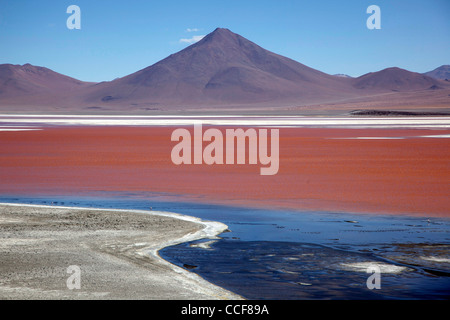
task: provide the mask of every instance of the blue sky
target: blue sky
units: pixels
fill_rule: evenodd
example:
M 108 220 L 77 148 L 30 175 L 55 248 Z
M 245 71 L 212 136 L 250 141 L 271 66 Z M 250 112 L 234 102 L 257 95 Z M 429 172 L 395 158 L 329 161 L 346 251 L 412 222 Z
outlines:
M 203 36 L 218 27 L 228 28 L 265 48 L 327 73 L 343 73 L 356 76 L 394 66 L 418 72 L 426 72 L 444 64 L 450 64 L 450 0 L 324 0 L 320 1 L 282 0 L 221 0 L 160 1 L 146 0 L 111 1 L 101 0 L 0 0 L 0 63 L 31 64 L 47 67 L 55 71 L 86 81 L 107 81 L 130 74 L 148 66 L 186 47 L 190 44 L 179 40 Z M 65 12 L 69 5 L 78 5 L 81 10 L 81 30 L 69 30 L 65 23 L 70 15 Z M 374 4 L 381 8 L 381 30 L 369 30 L 366 26 L 368 7 Z

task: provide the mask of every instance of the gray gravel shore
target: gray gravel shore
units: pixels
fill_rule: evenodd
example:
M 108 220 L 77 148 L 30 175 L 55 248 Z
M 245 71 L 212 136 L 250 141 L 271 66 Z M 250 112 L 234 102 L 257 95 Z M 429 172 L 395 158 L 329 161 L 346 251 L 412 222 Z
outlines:
M 111 210 L 0 204 L 0 299 L 18 299 L 22 300 L 35 299 L 80 299 L 84 300 L 99 299 L 196 300 L 229 299 L 240 299 L 241 297 L 208 282 L 196 275 L 169 263 L 158 256 L 157 251 L 166 246 L 197 239 L 216 236 L 227 227 L 223 224 L 212 222 L 205 222 L 195 218 L 168 213 L 118 210 Z M 79 281 L 79 289 L 73 288 Z

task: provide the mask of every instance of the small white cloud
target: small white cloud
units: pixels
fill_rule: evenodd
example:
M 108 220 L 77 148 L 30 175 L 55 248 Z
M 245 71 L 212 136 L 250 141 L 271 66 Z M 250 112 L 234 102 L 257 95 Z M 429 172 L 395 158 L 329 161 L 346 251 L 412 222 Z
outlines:
M 185 43 L 192 44 L 197 42 L 201 40 L 205 37 L 205 35 L 201 35 L 199 36 L 193 36 L 192 38 L 186 39 L 180 39 L 179 42 L 181 43 Z
M 189 28 L 185 30 L 187 31 L 185 32 L 196 32 L 201 31 L 199 29 L 195 28 Z

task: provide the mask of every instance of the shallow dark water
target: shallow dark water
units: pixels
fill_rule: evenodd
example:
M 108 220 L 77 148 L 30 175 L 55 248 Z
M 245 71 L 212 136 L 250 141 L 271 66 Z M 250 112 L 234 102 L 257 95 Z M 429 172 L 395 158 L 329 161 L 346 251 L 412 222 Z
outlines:
M 222 240 L 211 245 L 211 250 L 195 247 L 198 243 L 185 244 L 167 248 L 161 251 L 161 256 L 182 267 L 187 264 L 191 270 L 211 282 L 238 293 L 248 299 L 290 300 L 295 299 L 343 299 L 347 300 L 372 299 L 450 299 L 450 278 L 434 276 L 425 272 L 420 268 L 409 267 L 389 261 L 372 254 L 340 250 L 313 244 L 285 242 L 244 241 Z M 363 269 L 356 271 L 345 266 L 359 263 L 377 265 L 392 265 L 406 269 L 398 274 L 380 273 L 380 289 L 370 290 L 367 286 L 367 280 L 372 274 Z
M 204 204 L 178 201 L 176 197 L 161 194 L 143 195 L 128 193 L 120 193 L 107 197 L 103 194 L 93 197 L 4 196 L 0 197 L 0 202 L 23 203 L 64 206 L 149 210 L 174 212 L 222 222 L 228 225 L 230 230 L 210 244 L 208 239 L 166 248 L 160 252 L 162 257 L 203 277 L 209 281 L 239 294 L 248 299 L 450 299 L 450 219 L 401 217 L 397 216 L 382 216 L 320 212 L 303 212 L 256 209 Z M 380 280 L 382 289 L 369 290 L 366 283 L 371 274 L 366 271 L 368 265 L 391 266 L 404 271 L 396 273 L 381 268 Z

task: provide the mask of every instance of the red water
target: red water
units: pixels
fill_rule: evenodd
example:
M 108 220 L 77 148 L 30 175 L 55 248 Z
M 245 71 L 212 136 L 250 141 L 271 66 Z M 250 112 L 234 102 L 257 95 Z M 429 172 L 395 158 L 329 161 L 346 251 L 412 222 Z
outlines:
M 416 138 L 420 136 L 435 134 L 450 134 L 450 130 L 334 129 L 304 128 L 292 128 L 280 129 L 280 168 L 278 174 L 273 176 L 260 176 L 260 165 L 231 165 L 211 166 L 203 165 L 177 166 L 172 163 L 170 155 L 175 142 L 171 142 L 171 135 L 174 128 L 154 127 L 58 127 L 35 131 L 0 132 L 0 194 L 42 194 L 65 195 L 98 191 L 165 192 L 180 194 L 189 197 L 198 197 L 209 202 L 289 209 L 402 214 L 450 217 L 450 156 L 449 139 L 427 138 Z M 369 140 L 331 139 L 329 138 L 370 137 L 411 137 L 399 140 Z

